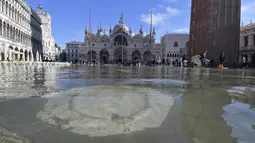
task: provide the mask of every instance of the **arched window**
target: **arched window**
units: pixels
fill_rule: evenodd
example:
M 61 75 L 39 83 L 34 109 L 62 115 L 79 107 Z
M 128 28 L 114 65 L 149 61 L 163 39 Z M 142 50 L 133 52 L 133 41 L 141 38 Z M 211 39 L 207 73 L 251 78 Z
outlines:
M 0 35 L 2 35 L 2 20 L 0 20 Z
M 2 1 L 2 11 L 4 14 L 5 10 L 5 3 L 6 2 Z
M 179 47 L 179 45 L 177 41 L 174 42 L 174 47 Z

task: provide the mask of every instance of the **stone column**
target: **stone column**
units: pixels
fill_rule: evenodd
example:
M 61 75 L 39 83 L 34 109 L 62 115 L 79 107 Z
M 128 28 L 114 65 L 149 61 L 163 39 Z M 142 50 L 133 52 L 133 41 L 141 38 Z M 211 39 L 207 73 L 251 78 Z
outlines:
M 31 56 L 30 61 L 34 62 L 34 57 L 33 52 L 31 52 Z
M 96 61 L 99 65 L 100 63 L 100 54 L 97 54 L 96 57 Z

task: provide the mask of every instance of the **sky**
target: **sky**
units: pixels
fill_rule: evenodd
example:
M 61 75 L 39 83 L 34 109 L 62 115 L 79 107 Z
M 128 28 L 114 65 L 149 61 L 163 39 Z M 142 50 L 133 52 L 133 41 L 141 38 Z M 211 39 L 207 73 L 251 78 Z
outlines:
M 153 12 L 153 26 L 156 30 L 156 40 L 160 42 L 160 37 L 167 33 L 189 33 L 190 14 L 191 0 L 127 0 L 125 1 L 119 0 L 49 0 L 26 0 L 33 9 L 37 9 L 38 4 L 42 4 L 43 10 L 50 13 L 52 20 L 52 34 L 55 40 L 55 42 L 63 48 L 65 48 L 65 43 L 72 41 L 84 41 L 84 31 L 86 26 L 89 27 L 89 4 L 92 8 L 92 28 L 95 33 L 101 23 L 103 29 L 108 33 L 110 25 L 113 27 L 119 22 L 122 7 L 124 11 L 124 22 L 129 28 L 131 27 L 133 34 L 139 30 L 141 24 L 145 33 L 150 31 L 150 10 L 154 11 Z M 252 18 L 255 23 L 255 15 L 254 11 L 255 7 L 255 0 L 242 0 L 241 17 L 241 23 L 246 24 L 250 23 Z

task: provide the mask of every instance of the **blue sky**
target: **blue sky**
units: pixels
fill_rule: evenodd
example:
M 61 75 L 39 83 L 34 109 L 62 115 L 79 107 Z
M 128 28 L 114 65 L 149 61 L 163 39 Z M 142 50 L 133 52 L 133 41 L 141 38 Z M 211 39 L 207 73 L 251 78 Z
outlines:
M 96 31 L 101 22 L 102 27 L 108 32 L 110 25 L 114 26 L 119 20 L 121 8 L 125 9 L 124 10 L 124 23 L 129 27 L 131 26 L 133 32 L 138 31 L 141 24 L 143 25 L 144 32 L 149 32 L 149 23 L 150 21 L 149 12 L 152 8 L 153 14 L 153 26 L 155 26 L 157 34 L 157 41 L 159 41 L 161 36 L 163 36 L 166 32 L 170 33 L 172 32 L 185 33 L 189 31 L 190 11 L 191 0 L 130 0 L 126 1 L 118 0 L 47 0 L 26 0 L 32 7 L 32 8 L 37 9 L 38 4 L 41 3 L 43 7 L 43 10 L 49 12 L 52 17 L 52 32 L 54 37 L 57 44 L 64 48 L 65 47 L 65 43 L 74 40 L 79 41 L 83 41 L 84 37 L 84 30 L 86 26 L 89 26 L 88 7 L 90 3 L 92 6 L 92 23 L 93 31 Z M 255 15 L 253 11 L 255 8 L 255 0 L 242 0 L 242 20 L 244 24 L 248 24 L 253 17 L 255 23 Z

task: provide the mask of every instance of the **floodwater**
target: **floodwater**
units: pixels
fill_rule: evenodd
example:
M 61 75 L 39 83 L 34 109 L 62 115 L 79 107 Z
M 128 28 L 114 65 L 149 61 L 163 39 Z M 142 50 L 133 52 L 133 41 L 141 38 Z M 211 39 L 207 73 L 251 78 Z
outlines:
M 247 70 L 229 70 L 185 68 L 157 67 L 133 67 L 101 66 L 93 67 L 77 66 L 69 67 L 39 66 L 35 67 L 31 66 L 11 66 L 2 64 L 0 68 L 0 142 L 29 143 L 82 143 L 86 142 L 93 143 L 210 143 L 255 143 L 255 71 Z

